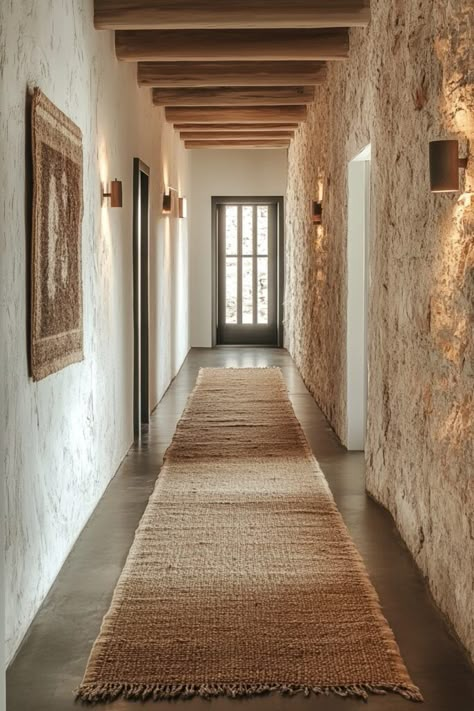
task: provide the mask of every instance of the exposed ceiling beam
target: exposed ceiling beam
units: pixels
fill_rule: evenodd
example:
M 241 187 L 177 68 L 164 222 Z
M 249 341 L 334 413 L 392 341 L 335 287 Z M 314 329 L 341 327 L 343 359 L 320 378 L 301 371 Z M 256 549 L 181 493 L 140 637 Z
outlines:
M 229 139 L 226 141 L 211 140 L 205 141 L 184 141 L 185 148 L 286 148 L 290 145 L 290 141 L 286 139 L 273 140 L 269 139 L 261 139 L 263 140 L 253 139 L 249 140 L 245 139 L 239 139 L 233 140 Z
M 348 29 L 277 29 L 275 30 L 223 30 L 218 32 L 210 30 L 175 30 L 119 31 L 115 33 L 115 44 L 117 58 L 124 61 L 219 61 L 304 60 L 308 61 L 341 60 L 347 58 L 349 49 Z
M 307 111 L 306 106 L 259 106 L 255 107 L 171 107 L 165 109 L 165 116 L 167 121 L 173 123 L 181 123 L 185 122 L 194 123 L 239 123 L 243 124 L 260 122 L 281 124 L 287 121 L 302 121 L 306 119 Z
M 289 86 L 314 85 L 322 83 L 326 76 L 326 64 L 319 62 L 243 62 L 138 62 L 138 82 L 140 86 L 169 88 L 174 87 L 237 86 Z
M 153 103 L 158 106 L 229 106 L 282 105 L 309 104 L 313 102 L 315 97 L 314 87 L 257 87 L 253 88 L 241 87 L 230 88 L 226 87 L 204 88 L 153 89 Z
M 246 139 L 259 140 L 273 140 L 280 139 L 289 140 L 294 137 L 294 131 L 278 131 L 268 132 L 248 130 L 239 132 L 225 131 L 204 132 L 194 131 L 180 131 L 180 138 L 184 140 L 206 141 L 213 140 L 217 140 L 222 141 Z
M 273 28 L 313 28 L 366 26 L 370 20 L 369 0 L 287 0 L 95 0 L 95 26 L 99 29 L 176 29 Z
M 299 124 L 295 122 L 291 123 L 248 123 L 244 124 L 240 123 L 212 123 L 208 124 L 192 123 L 174 123 L 174 129 L 180 131 L 193 131 L 202 134 L 217 131 L 238 132 L 250 130 L 257 132 L 271 133 L 281 131 L 293 131 L 297 129 Z

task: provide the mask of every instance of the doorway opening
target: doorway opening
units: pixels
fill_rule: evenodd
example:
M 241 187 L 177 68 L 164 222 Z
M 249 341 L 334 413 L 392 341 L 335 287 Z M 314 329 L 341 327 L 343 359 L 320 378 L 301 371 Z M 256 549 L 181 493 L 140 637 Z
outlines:
M 348 224 L 347 247 L 348 280 L 347 297 L 347 373 L 347 426 L 346 441 L 348 450 L 364 450 L 366 433 L 368 376 L 367 347 L 368 300 L 369 282 L 369 256 L 371 223 L 370 218 L 370 183 L 371 147 L 370 143 L 348 163 Z
M 133 310 L 134 332 L 134 368 L 133 409 L 134 435 L 136 439 L 140 437 L 142 425 L 148 424 L 150 419 L 149 392 L 149 180 L 150 168 L 139 159 L 135 157 L 133 165 Z
M 214 298 L 213 319 L 214 345 L 256 345 L 281 346 L 283 339 L 282 331 L 283 257 L 283 197 L 237 197 L 222 198 L 216 197 L 212 199 L 213 223 Z

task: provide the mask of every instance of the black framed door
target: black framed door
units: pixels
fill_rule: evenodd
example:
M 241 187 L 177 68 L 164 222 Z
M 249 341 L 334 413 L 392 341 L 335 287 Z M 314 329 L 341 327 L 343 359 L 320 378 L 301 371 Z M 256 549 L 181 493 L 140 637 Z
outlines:
M 221 345 L 279 345 L 281 328 L 280 273 L 281 250 L 279 237 L 282 202 L 282 198 L 215 198 L 213 204 L 216 235 L 216 297 L 217 303 L 216 344 Z
M 133 164 L 133 309 L 134 331 L 134 370 L 133 409 L 134 431 L 135 437 L 140 437 L 142 424 L 149 424 L 150 417 L 149 394 L 149 180 L 150 168 L 139 159 L 135 158 Z

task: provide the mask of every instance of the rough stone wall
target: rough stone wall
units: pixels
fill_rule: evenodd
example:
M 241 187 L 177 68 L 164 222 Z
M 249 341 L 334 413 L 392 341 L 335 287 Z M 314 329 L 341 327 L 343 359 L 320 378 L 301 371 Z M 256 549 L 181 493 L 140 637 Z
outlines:
M 474 656 L 474 200 L 469 193 L 474 190 L 474 124 L 473 49 L 474 5 L 468 0 L 372 0 L 372 20 L 368 29 L 351 31 L 350 59 L 345 63 L 331 65 L 327 84 L 320 88 L 307 124 L 300 129 L 289 151 L 289 182 L 287 198 L 287 233 L 286 330 L 288 346 L 307 384 L 343 442 L 346 435 L 346 329 L 347 164 L 370 141 L 372 148 L 371 177 L 372 219 L 368 340 L 369 372 L 367 454 L 369 493 L 390 509 L 409 548 L 427 578 L 436 601 L 451 620 L 462 641 Z M 457 137 L 464 156 L 471 140 L 471 157 L 458 194 L 432 195 L 429 190 L 428 140 Z M 316 197 L 319 179 L 323 184 L 323 226 L 311 226 L 307 205 Z

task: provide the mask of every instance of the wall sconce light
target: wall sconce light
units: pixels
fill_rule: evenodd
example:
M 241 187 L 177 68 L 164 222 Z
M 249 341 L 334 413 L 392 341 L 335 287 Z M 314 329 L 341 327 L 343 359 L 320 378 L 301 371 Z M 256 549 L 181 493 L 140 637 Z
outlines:
M 187 201 L 185 197 L 179 197 L 178 204 L 178 210 L 179 218 L 186 218 L 187 216 Z
M 110 182 L 110 192 L 103 192 L 103 199 L 110 198 L 110 206 L 114 208 L 117 207 L 122 207 L 122 182 L 116 179 Z
M 172 199 L 171 192 L 166 193 L 166 191 L 163 195 L 162 209 L 162 213 L 167 215 L 171 214 L 172 203 Z
M 173 202 L 171 193 L 174 192 L 178 194 L 178 190 L 173 187 L 168 186 L 163 195 L 162 213 L 169 216 L 172 212 Z
M 432 193 L 451 192 L 455 192 L 459 191 L 459 168 L 465 169 L 467 166 L 467 158 L 460 158 L 459 153 L 458 140 L 438 140 L 429 142 L 430 189 Z
M 322 224 L 322 201 L 311 201 L 311 219 L 314 224 Z
M 162 213 L 166 215 L 171 215 L 173 206 L 172 196 L 172 192 L 179 194 L 178 190 L 170 186 L 168 186 L 163 195 Z M 187 216 L 187 209 L 186 198 L 182 197 L 178 197 L 178 214 L 181 219 Z

